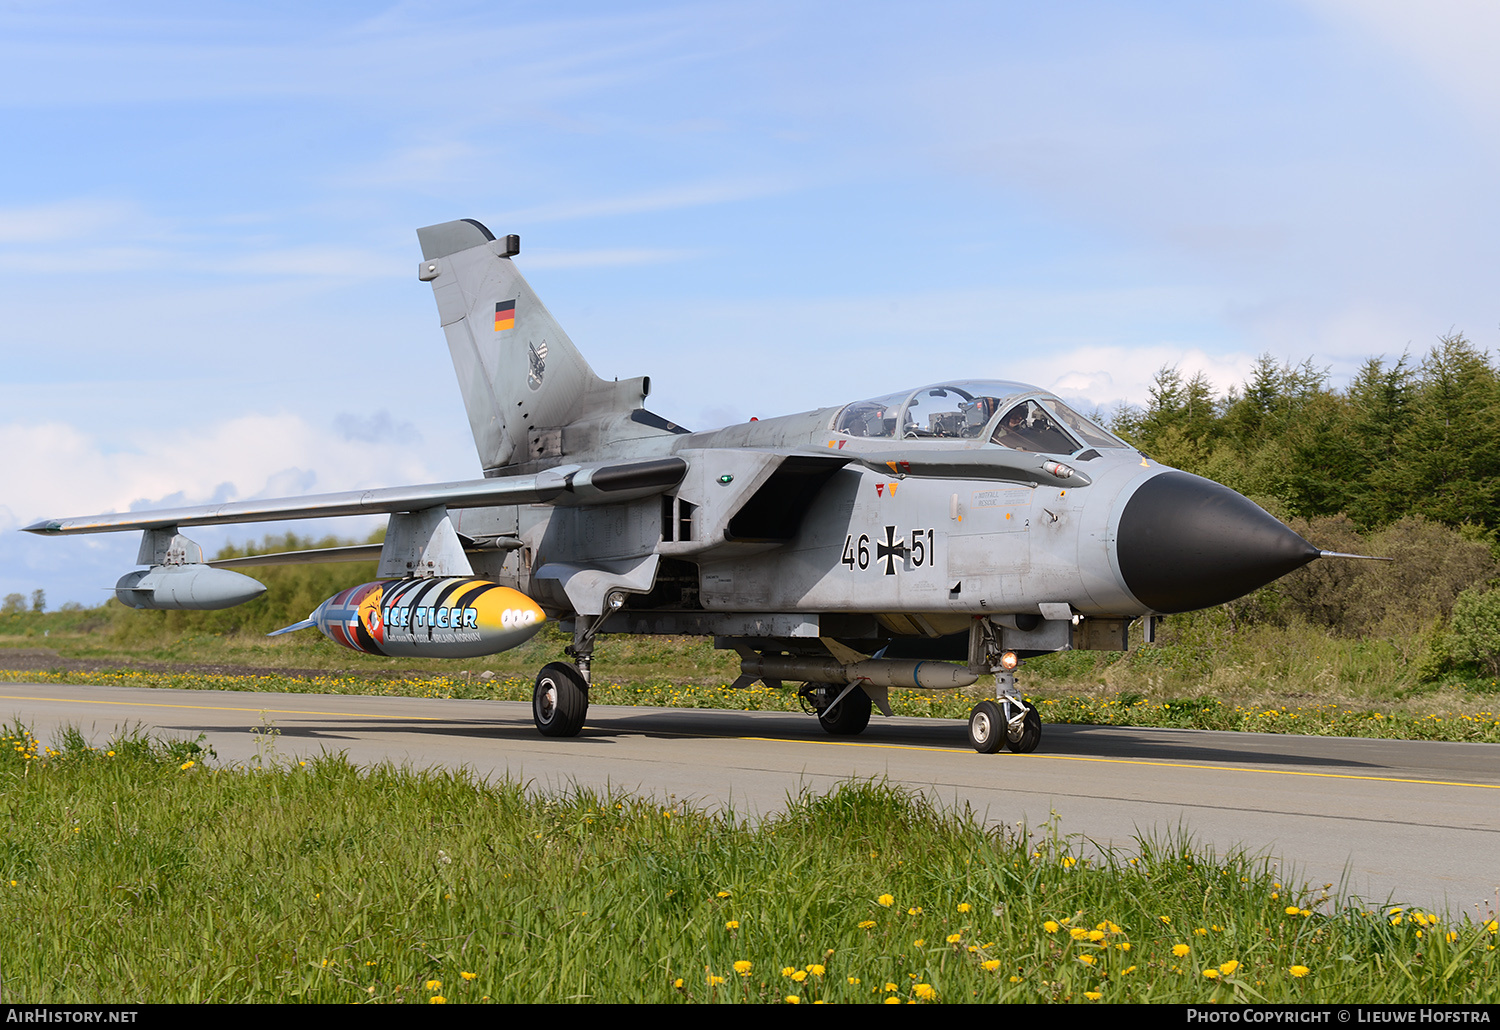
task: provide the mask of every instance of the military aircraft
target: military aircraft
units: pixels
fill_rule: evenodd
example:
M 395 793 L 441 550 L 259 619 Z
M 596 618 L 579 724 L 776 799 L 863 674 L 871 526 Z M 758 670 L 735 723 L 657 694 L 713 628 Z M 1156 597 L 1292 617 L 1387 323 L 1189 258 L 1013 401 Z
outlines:
M 254 564 L 379 559 L 379 581 L 344 589 L 287 631 L 314 626 L 343 646 L 374 654 L 476 657 L 516 647 L 551 617 L 573 633 L 568 658 L 539 670 L 533 700 L 534 723 L 544 736 L 576 736 L 586 721 L 592 660 L 602 633 L 703 634 L 742 656 L 737 685 L 796 683 L 805 707 L 831 735 L 859 734 L 876 707 L 889 716 L 889 689 L 952 690 L 994 676 L 994 698 L 978 701 L 969 718 L 969 743 L 981 753 L 1033 751 L 1041 740 L 1041 720 L 1015 683 L 1023 658 L 1072 648 L 1124 650 L 1136 619 L 1151 639 L 1157 616 L 1211 606 L 1243 595 L 1325 554 L 1247 499 L 1222 485 L 1156 463 L 1045 390 L 1008 381 L 953 381 L 705 432 L 690 432 L 644 407 L 650 378 L 599 378 L 515 268 L 519 241 L 468 219 L 420 228 L 419 281 L 431 283 L 485 478 L 458 482 L 39 521 L 25 529 L 46 536 L 142 529 L 140 566 L 116 585 L 122 602 L 140 608 L 218 609 L 252 599 L 265 587 L 233 569 Z M 389 514 L 385 543 L 208 562 L 181 529 L 205 525 L 365 514 Z

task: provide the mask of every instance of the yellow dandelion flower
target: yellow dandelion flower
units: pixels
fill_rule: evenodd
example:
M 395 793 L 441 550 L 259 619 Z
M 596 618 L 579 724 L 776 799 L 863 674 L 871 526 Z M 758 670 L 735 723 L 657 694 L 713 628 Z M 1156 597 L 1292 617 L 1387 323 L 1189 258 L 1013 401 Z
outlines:
M 851 976 L 846 978 L 847 982 L 850 986 L 859 986 L 861 982 L 860 978 Z
M 729 897 L 730 893 L 728 891 L 724 891 L 720 890 L 716 896 L 721 899 Z
M 1296 978 L 1301 978 L 1306 976 L 1311 972 L 1310 968 L 1303 965 L 1292 965 L 1288 970 L 1291 975 Z
M 433 995 L 429 1000 L 429 1004 L 446 1004 L 447 999 L 441 995 Z
M 673 983 L 673 988 L 680 990 L 684 988 L 685 983 L 682 978 L 677 978 Z
M 1096 963 L 1096 957 L 1093 955 L 1086 954 L 1078 956 L 1078 961 L 1091 966 Z
M 1070 937 L 1075 940 L 1080 940 L 1087 939 L 1090 932 L 1082 928 L 1070 928 L 1069 933 Z
M 883 1001 L 883 1003 L 889 1005 L 898 1005 L 902 1003 L 900 998 L 894 995 L 889 995 Z
M 971 911 L 972 907 L 969 903 L 965 902 L 957 904 L 957 911 L 961 914 L 966 914 Z
M 908 909 L 908 915 L 914 916 L 922 914 L 923 910 L 921 906 L 917 906 Z
M 1087 991 L 1083 994 L 1088 1000 L 1097 1001 L 1102 997 L 1102 992 L 1092 991 Z
M 867 929 L 872 928 L 878 924 L 873 920 L 864 920 L 857 924 L 858 928 L 863 929 Z
M 1229 960 L 1219 966 L 1219 972 L 1226 976 L 1232 975 L 1238 968 L 1240 964 L 1237 960 Z
M 883 989 L 886 992 L 893 992 L 898 990 L 898 985 L 892 982 L 888 982 L 884 984 Z
M 738 929 L 740 924 L 738 920 L 730 920 L 725 923 L 726 929 Z
M 805 970 L 815 976 L 823 976 L 826 971 L 825 967 L 821 964 L 814 963 L 807 966 Z
M 1204 970 L 1202 975 L 1206 978 L 1215 979 L 1219 977 L 1219 971 L 1214 968 L 1209 968 Z
M 925 938 L 918 938 L 913 943 L 914 947 L 921 948 L 925 946 Z
M 180 770 L 184 771 L 189 769 L 193 767 L 196 763 L 192 760 L 188 760 L 180 765 Z
M 787 995 L 784 1000 L 786 1004 L 795 1005 L 800 1004 L 800 997 L 793 995 Z
M 752 963 L 747 960 L 738 960 L 733 965 L 735 972 L 742 976 L 749 976 L 752 969 Z
M 1088 940 L 1096 942 L 1103 939 L 1105 937 L 1105 933 L 1101 930 L 1097 930 L 1088 931 L 1087 936 Z
M 946 939 L 946 943 L 951 944 L 958 944 L 961 940 L 961 934 L 950 934 Z
M 1059 924 L 1055 921 L 1051 920 L 1047 920 L 1043 925 L 1044 930 L 1049 933 L 1056 933 L 1060 928 Z
M 913 989 L 915 996 L 922 1000 L 932 1000 L 936 998 L 936 991 L 930 984 L 924 983 L 917 983 Z
M 443 986 L 442 981 L 436 979 L 425 981 L 424 988 L 430 991 L 439 991 Z
M 883 894 L 877 899 L 877 903 L 883 907 L 887 907 L 888 908 L 894 905 L 894 897 L 889 894 Z
M 725 979 L 724 977 L 710 974 L 706 974 L 706 983 L 711 986 L 723 985 Z
M 1180 958 L 1187 956 L 1190 952 L 1190 947 L 1186 944 L 1179 943 L 1173 946 L 1172 953 L 1175 957 Z
M 800 983 L 806 980 L 808 973 L 804 970 L 795 970 L 789 976 L 796 982 Z
M 1000 967 L 1000 960 L 990 959 L 981 963 L 983 969 L 984 969 L 988 972 L 995 972 Z

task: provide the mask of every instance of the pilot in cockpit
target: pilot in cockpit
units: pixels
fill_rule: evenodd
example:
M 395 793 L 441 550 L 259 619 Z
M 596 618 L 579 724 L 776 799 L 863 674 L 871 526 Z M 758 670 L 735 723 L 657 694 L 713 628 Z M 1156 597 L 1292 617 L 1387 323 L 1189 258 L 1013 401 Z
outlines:
M 1025 401 L 1016 405 L 1004 415 L 993 437 L 993 442 L 1004 446 L 1021 449 L 1029 449 L 1028 442 L 1029 427 L 1027 423 L 1028 405 Z

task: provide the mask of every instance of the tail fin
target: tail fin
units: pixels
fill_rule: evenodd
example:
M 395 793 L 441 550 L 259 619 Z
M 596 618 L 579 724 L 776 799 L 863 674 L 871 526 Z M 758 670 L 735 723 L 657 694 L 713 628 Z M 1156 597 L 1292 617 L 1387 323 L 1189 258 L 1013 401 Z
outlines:
M 646 377 L 616 382 L 600 380 L 510 261 L 519 250 L 519 236 L 498 239 L 481 223 L 467 219 L 417 229 L 423 255 L 418 279 L 431 282 L 481 462 L 487 475 L 505 466 L 564 454 L 562 427 L 581 420 L 639 408 L 650 386 Z

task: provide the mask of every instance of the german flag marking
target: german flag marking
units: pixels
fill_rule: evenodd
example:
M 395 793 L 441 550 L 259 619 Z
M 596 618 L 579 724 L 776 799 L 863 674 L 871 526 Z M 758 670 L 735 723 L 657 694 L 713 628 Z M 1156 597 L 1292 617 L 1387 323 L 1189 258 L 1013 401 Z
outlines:
M 495 321 L 494 328 L 496 332 L 513 328 L 515 321 L 515 300 L 496 302 L 495 311 Z

